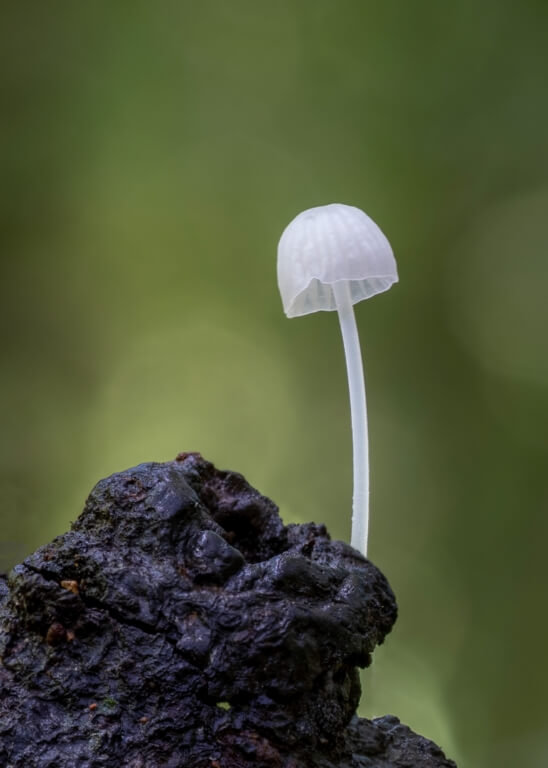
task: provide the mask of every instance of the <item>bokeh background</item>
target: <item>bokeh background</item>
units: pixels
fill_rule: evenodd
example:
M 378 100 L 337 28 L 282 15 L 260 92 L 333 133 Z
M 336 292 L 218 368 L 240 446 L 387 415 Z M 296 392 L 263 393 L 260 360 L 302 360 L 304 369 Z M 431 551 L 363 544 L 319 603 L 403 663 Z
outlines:
M 400 602 L 400 620 L 363 679 L 362 715 L 392 713 L 441 744 L 462 768 L 544 768 L 548 763 L 546 560 L 548 525 L 548 99 L 548 5 L 545 1 L 463 0 L 457 3 L 353 0 L 184 0 L 180 2 L 0 3 L 1 187 L 0 567 L 7 569 L 40 544 L 67 529 L 97 479 L 146 460 L 168 460 L 182 450 L 198 450 L 221 467 L 236 469 L 279 504 L 285 521 L 325 520 L 335 538 L 350 537 L 351 443 L 344 362 L 336 314 L 323 313 L 289 321 L 283 315 L 275 277 L 276 244 L 284 227 L 301 209 L 334 201 L 363 207 L 389 236 L 398 260 L 401 284 L 357 308 L 368 386 L 372 472 L 371 557 L 387 574 Z

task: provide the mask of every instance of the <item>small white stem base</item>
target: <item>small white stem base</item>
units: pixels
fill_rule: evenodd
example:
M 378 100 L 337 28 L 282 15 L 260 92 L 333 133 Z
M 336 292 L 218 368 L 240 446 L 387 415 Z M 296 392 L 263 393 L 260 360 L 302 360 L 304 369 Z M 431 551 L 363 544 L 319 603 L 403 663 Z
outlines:
M 364 374 L 358 333 L 348 283 L 341 281 L 332 285 L 338 312 L 346 360 L 350 400 L 353 447 L 353 503 L 351 545 L 367 557 L 369 514 L 369 460 L 368 429 Z

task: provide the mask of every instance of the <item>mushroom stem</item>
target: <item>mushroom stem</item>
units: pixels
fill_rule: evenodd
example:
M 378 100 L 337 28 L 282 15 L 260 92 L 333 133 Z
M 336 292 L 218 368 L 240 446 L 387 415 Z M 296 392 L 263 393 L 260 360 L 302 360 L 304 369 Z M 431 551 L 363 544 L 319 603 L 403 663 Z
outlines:
M 367 557 L 369 511 L 369 461 L 368 428 L 364 376 L 359 337 L 348 283 L 344 280 L 333 283 L 333 288 L 342 335 L 346 361 L 350 400 L 353 446 L 353 501 L 351 545 Z

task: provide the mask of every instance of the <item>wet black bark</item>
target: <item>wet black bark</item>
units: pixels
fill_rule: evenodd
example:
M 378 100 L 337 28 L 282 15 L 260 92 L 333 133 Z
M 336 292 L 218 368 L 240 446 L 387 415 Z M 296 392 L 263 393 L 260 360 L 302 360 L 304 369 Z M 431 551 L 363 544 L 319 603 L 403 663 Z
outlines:
M 282 525 L 276 506 L 248 485 L 240 474 L 218 471 L 197 454 L 181 454 L 175 462 L 144 464 L 100 481 L 91 493 L 83 512 L 70 531 L 34 553 L 0 581 L 0 766 L 19 768 L 122 766 L 129 768 L 347 768 L 454 767 L 435 744 L 419 736 L 390 716 L 369 721 L 354 716 L 361 692 L 357 668 L 369 665 L 373 648 L 383 640 L 396 619 L 396 602 L 387 581 L 376 567 L 342 542 L 331 541 L 323 525 Z

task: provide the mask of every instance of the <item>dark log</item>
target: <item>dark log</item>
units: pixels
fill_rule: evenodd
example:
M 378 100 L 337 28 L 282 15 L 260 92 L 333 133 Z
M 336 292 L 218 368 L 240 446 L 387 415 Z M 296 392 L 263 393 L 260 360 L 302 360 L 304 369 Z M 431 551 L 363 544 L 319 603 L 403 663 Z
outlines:
M 100 481 L 90 494 L 84 510 L 69 532 L 40 548 L 0 581 L 0 766 L 14 768 L 84 768 L 102 766 L 136 768 L 340 768 L 412 766 L 426 768 L 454 766 L 433 743 L 417 735 L 392 716 L 369 721 L 354 716 L 361 692 L 357 668 L 369 665 L 374 647 L 383 641 L 396 619 L 396 600 L 383 574 L 371 563 L 343 542 L 332 541 L 323 525 L 283 525 L 274 503 L 249 486 L 241 474 L 219 471 L 197 454 L 181 454 L 174 462 L 144 464 Z

